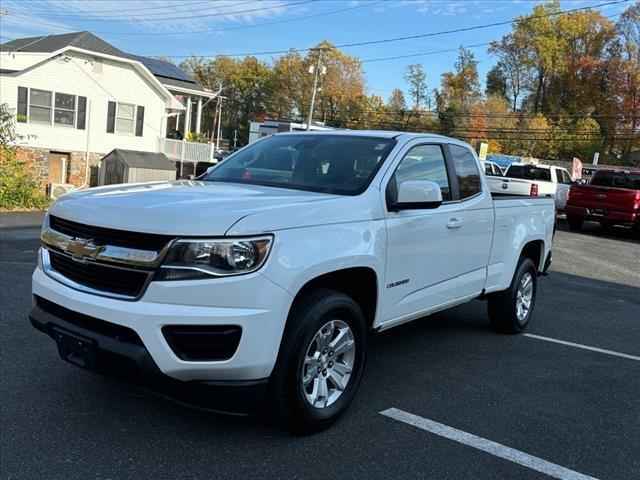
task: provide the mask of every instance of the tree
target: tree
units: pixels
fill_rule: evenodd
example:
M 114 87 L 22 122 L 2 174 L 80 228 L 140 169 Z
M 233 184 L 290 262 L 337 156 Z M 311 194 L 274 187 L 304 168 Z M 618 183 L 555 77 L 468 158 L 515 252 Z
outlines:
M 407 108 L 407 106 L 404 94 L 401 89 L 395 88 L 391 93 L 387 105 L 389 109 L 393 112 L 404 112 Z
M 318 55 L 322 55 L 320 64 L 326 68 L 326 73 L 320 77 L 319 88 L 317 99 L 317 104 L 320 110 L 322 120 L 340 125 L 343 119 L 353 114 L 359 105 L 366 97 L 364 75 L 361 61 L 355 57 L 342 52 L 327 41 L 322 41 L 310 50 L 304 62 L 306 69 L 310 66 L 317 64 Z
M 428 104 L 426 108 L 431 109 L 430 101 L 427 95 L 426 73 L 425 73 L 421 64 L 412 64 L 407 66 L 404 77 L 410 87 L 409 89 L 411 97 L 413 98 L 413 104 L 415 109 L 419 109 L 426 100 Z
M 272 77 L 273 85 L 273 93 L 270 102 L 269 114 L 277 118 L 301 118 L 305 115 L 309 100 L 309 92 L 313 81 L 305 68 L 305 63 L 303 57 L 297 51 L 292 51 L 275 60 L 273 68 L 273 73 Z
M 456 71 L 442 73 L 442 84 L 440 92 L 442 100 L 446 106 L 451 108 L 458 112 L 470 112 L 477 102 L 481 97 L 481 93 L 477 68 L 478 63 L 471 51 L 461 46 L 454 66 Z
M 528 78 L 529 68 L 529 60 L 526 51 L 527 46 L 526 40 L 522 34 L 516 31 L 506 35 L 498 42 L 492 42 L 488 52 L 499 57 L 499 61 L 495 68 L 501 73 L 505 83 L 505 95 L 510 99 L 512 110 L 515 111 L 518 107 L 521 92 Z M 487 94 L 494 93 L 488 91 Z
M 507 92 L 507 78 L 501 65 L 499 63 L 491 68 L 487 74 L 485 92 L 487 96 L 494 95 L 500 96 L 508 99 Z
M 25 164 L 18 160 L 16 142 L 22 137 L 15 133 L 15 117 L 9 112 L 7 104 L 0 104 L 0 209 L 33 208 L 43 209 L 48 206 L 49 201 L 40 190 L 40 186 L 27 169 Z

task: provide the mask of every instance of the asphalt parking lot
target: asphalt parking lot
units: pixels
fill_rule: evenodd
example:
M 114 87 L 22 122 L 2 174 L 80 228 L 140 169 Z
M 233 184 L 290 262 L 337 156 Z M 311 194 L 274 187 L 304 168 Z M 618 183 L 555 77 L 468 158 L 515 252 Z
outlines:
M 534 336 L 503 336 L 488 330 L 484 302 L 478 301 L 387 331 L 371 339 L 368 366 L 357 398 L 339 423 L 322 434 L 298 438 L 279 432 L 258 418 L 224 416 L 184 407 L 107 378 L 88 373 L 59 360 L 54 342 L 31 327 L 26 317 L 30 306 L 30 277 L 36 262 L 39 230 L 5 218 L 0 231 L 1 333 L 0 409 L 0 476 L 4 479 L 63 478 L 67 479 L 186 478 L 496 478 L 547 478 L 543 471 L 561 478 L 639 479 L 640 475 L 640 242 L 625 232 L 603 233 L 597 225 L 588 225 L 582 233 L 568 233 L 563 222 L 556 236 L 551 274 L 540 281 L 536 311 L 528 332 Z M 549 340 L 556 340 L 592 347 L 599 351 Z

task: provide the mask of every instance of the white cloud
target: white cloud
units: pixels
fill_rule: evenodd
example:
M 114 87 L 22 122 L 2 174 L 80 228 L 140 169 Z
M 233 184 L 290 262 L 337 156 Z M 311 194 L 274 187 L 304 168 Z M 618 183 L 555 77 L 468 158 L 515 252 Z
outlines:
M 290 12 L 301 13 L 307 10 L 304 0 L 221 0 L 214 2 L 203 0 L 190 0 L 182 2 L 167 0 L 130 0 L 126 2 L 115 0 L 89 1 L 65 0 L 44 0 L 36 4 L 13 0 L 5 0 L 2 7 L 10 13 L 3 18 L 3 26 L 8 25 L 19 27 L 21 31 L 32 31 L 40 33 L 59 33 L 82 30 L 101 32 L 118 31 L 123 24 L 143 32 L 174 33 L 211 29 L 224 25 L 237 24 L 249 24 L 262 20 L 278 17 Z M 297 5 L 286 5 L 301 2 Z

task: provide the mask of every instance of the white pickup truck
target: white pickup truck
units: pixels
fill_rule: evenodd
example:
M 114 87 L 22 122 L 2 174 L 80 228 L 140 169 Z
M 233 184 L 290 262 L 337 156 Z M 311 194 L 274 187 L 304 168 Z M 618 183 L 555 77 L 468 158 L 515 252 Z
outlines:
M 477 298 L 487 300 L 490 325 L 501 332 L 518 333 L 525 329 L 532 316 L 538 276 L 549 267 L 555 214 L 551 198 L 492 198 L 474 151 L 466 144 L 443 136 L 390 132 L 333 131 L 277 134 L 260 140 L 235 153 L 197 180 L 109 186 L 66 194 L 51 207 L 43 226 L 39 264 L 33 275 L 34 306 L 29 316 L 34 327 L 54 338 L 61 358 L 94 371 L 121 374 L 179 399 L 220 410 L 251 414 L 266 409 L 281 427 L 299 431 L 316 431 L 329 425 L 347 409 L 363 376 L 369 333 L 383 330 Z
M 572 177 L 566 169 L 560 167 L 540 164 L 513 164 L 507 168 L 503 176 L 487 176 L 489 187 L 493 195 L 521 195 L 544 196 L 554 198 L 557 211 L 565 212 L 568 191 L 572 182 Z

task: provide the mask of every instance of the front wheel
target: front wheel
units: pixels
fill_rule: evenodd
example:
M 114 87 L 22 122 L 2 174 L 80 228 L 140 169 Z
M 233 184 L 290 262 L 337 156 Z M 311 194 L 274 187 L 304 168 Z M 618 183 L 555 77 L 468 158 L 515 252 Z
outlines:
M 366 355 L 367 329 L 364 317 L 358 305 L 349 297 L 339 292 L 327 289 L 319 289 L 308 293 L 294 307 L 285 330 L 277 361 L 271 377 L 269 389 L 269 411 L 277 425 L 286 430 L 301 433 L 310 433 L 322 430 L 337 420 L 347 409 L 355 395 L 362 377 Z
M 537 289 L 537 273 L 535 265 L 530 258 L 521 257 L 519 261 L 513 278 L 509 288 L 501 292 L 492 293 L 488 297 L 488 313 L 491 327 L 499 332 L 514 334 L 521 333 L 528 326 L 533 310 Z

